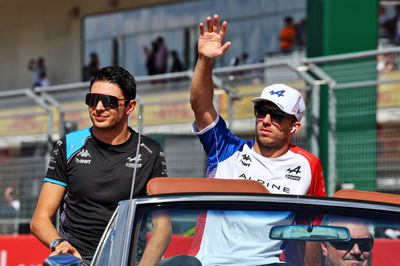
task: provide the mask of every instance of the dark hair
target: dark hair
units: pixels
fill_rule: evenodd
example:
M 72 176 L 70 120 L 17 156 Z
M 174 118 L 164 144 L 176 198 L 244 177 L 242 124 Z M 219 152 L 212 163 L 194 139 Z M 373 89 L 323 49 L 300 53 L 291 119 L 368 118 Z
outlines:
M 289 17 L 285 17 L 284 20 L 286 23 L 293 23 L 293 18 L 288 16 Z
M 108 66 L 102 68 L 95 72 L 92 79 L 90 83 L 90 89 L 95 81 L 104 81 L 117 84 L 120 88 L 125 98 L 129 100 L 132 100 L 136 98 L 136 83 L 134 78 L 128 71 L 123 68 L 119 66 Z

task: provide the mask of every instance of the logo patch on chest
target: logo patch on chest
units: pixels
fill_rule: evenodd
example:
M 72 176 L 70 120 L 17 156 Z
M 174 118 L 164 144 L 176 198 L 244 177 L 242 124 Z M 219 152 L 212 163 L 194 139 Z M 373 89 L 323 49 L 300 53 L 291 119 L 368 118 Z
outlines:
M 244 154 L 242 154 L 241 157 L 242 157 L 240 161 L 241 162 L 243 166 L 250 167 L 250 166 L 252 162 L 251 157 L 250 159 L 250 155 Z
M 301 166 L 296 166 L 298 167 L 292 168 L 294 169 L 288 168 L 286 171 L 289 173 L 284 176 L 288 179 L 289 179 L 297 181 L 299 181 L 301 178 L 302 177 L 297 174 L 301 173 L 300 168 L 301 170 Z M 294 175 L 295 174 L 297 175 Z
M 143 165 L 140 163 L 138 163 L 142 161 L 141 156 L 141 154 L 140 154 L 136 157 L 137 156 L 133 157 L 129 156 L 127 159 L 128 162 L 126 163 L 126 167 L 131 168 L 136 168 L 136 164 L 137 164 L 137 168 L 139 168 Z
M 75 159 L 75 162 L 79 164 L 91 164 L 91 159 L 87 159 L 87 158 L 91 158 L 91 156 L 88 150 L 82 149 L 77 155 Z

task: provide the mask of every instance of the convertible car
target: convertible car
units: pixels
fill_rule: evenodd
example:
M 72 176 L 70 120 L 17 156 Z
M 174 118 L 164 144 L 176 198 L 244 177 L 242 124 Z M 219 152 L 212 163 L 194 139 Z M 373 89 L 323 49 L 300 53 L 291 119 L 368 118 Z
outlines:
M 179 255 L 188 255 L 203 265 L 298 265 L 302 265 L 306 254 L 316 259 L 322 265 L 400 265 L 396 255 L 400 248 L 400 195 L 350 190 L 339 191 L 332 197 L 318 197 L 274 194 L 270 194 L 264 186 L 254 181 L 199 178 L 173 178 L 154 178 L 147 184 L 148 196 L 120 202 L 103 235 L 93 261 L 93 265 L 137 265 L 145 247 L 153 233 L 151 218 L 155 213 L 168 213 L 172 227 L 171 239 L 162 259 L 179 258 Z M 308 243 L 314 243 L 315 254 L 304 253 Z

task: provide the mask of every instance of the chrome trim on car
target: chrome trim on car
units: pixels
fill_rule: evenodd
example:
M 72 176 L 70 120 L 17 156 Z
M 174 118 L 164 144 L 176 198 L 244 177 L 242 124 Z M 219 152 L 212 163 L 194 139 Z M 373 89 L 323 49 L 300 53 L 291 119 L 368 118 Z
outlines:
M 146 197 L 134 199 L 138 205 L 145 204 L 167 203 L 180 202 L 211 201 L 233 201 L 256 202 L 293 204 L 340 207 L 364 209 L 396 212 L 400 212 L 400 205 L 367 201 L 348 199 L 327 197 L 325 198 L 318 198 L 303 196 L 290 196 L 284 195 L 280 196 L 274 195 L 245 195 L 241 194 L 233 195 L 206 195 L 187 194 L 183 195 L 170 195 L 151 197 Z

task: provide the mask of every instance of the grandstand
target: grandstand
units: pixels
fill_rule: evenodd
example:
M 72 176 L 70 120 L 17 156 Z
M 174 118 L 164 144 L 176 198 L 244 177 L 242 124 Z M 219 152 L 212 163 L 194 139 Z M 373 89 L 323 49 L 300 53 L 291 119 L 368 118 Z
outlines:
M 0 111 L 0 191 L 9 186 L 15 187 L 21 206 L 16 218 L 0 217 L 1 233 L 25 233 L 39 192 L 52 144 L 67 131 L 91 126 L 83 100 L 89 82 L 82 82 L 81 68 L 88 63 L 89 54 L 94 50 L 99 53 L 101 65 L 108 65 L 116 62 L 126 67 L 137 77 L 139 103 L 131 122 L 131 126 L 161 142 L 164 147 L 170 176 L 204 176 L 205 157 L 197 139 L 191 135 L 192 112 L 188 103 L 190 82 L 195 55 L 193 50 L 198 20 L 210 14 L 204 12 L 189 16 L 178 23 L 168 17 L 162 28 L 154 21 L 150 29 L 137 27 L 132 32 L 132 28 L 146 12 L 159 13 L 166 9 L 177 17 L 175 8 L 197 9 L 214 1 L 173 1 L 169 0 L 117 1 L 65 1 L 56 5 L 50 0 L 0 1 L 0 10 L 7 11 L 0 18 L 2 32 L 10 36 L 1 48 Z M 259 94 L 261 88 L 273 83 L 285 83 L 301 90 L 306 99 L 307 110 L 303 129 L 295 139 L 296 143 L 318 155 L 328 149 L 321 142 L 320 137 L 326 135 L 329 149 L 325 163 L 327 183 L 331 194 L 342 185 L 365 190 L 400 193 L 400 85 L 400 48 L 387 46 L 354 53 L 307 58 L 303 49 L 289 54 L 279 54 L 277 36 L 283 16 L 290 14 L 297 20 L 306 15 L 306 2 L 298 0 L 287 5 L 271 0 L 268 6 L 258 8 L 259 14 L 252 16 L 251 9 L 262 1 L 249 1 L 250 7 L 239 16 L 232 11 L 230 28 L 240 27 L 241 31 L 229 39 L 239 44 L 227 53 L 232 57 L 238 57 L 245 50 L 258 52 L 252 56 L 263 59 L 250 64 L 230 66 L 230 58 L 222 58 L 214 72 L 216 90 L 215 103 L 233 131 L 244 138 L 251 138 L 254 130 L 253 110 L 248 100 Z M 183 72 L 148 76 L 145 72 L 142 47 L 161 32 L 166 32 L 168 48 L 180 50 L 186 66 Z M 31 89 L 31 74 L 26 68 L 27 61 L 36 54 L 46 57 L 51 86 Z M 388 54 L 393 55 L 393 67 L 387 71 L 377 71 L 377 59 Z M 267 35 L 258 36 L 262 28 L 248 32 L 254 20 L 259 20 L 270 27 Z M 330 93 L 327 102 L 320 102 L 320 92 L 326 90 Z M 328 110 L 327 119 L 319 111 L 324 108 Z M 22 12 L 19 21 L 10 15 Z M 125 29 L 117 23 L 126 18 Z M 320 127 L 321 120 L 328 123 L 327 128 Z M 237 5 L 241 1 L 231 1 L 231 7 Z M 113 22 L 104 29 L 104 21 Z M 209 12 L 226 8 L 222 5 Z M 133 51 L 124 53 L 128 45 Z M 20 4 L 25 6 L 24 11 L 19 11 Z

